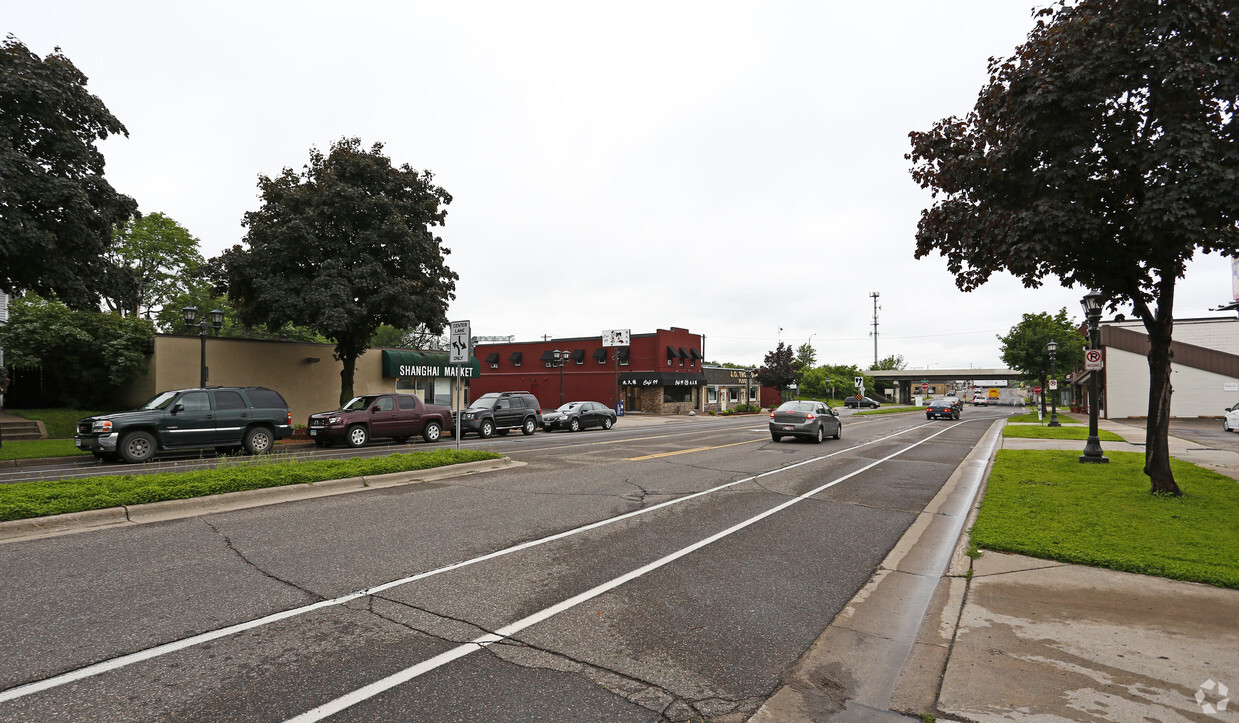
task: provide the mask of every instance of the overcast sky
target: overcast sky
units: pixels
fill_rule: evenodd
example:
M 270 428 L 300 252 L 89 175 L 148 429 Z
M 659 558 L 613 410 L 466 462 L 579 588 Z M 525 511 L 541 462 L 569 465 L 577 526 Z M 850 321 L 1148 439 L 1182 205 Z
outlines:
M 998 341 L 1025 313 L 1067 311 L 1079 320 L 1082 288 L 1064 289 L 1052 280 L 1033 291 L 1006 275 L 969 294 L 958 291 L 941 257 L 914 260 L 916 222 L 929 199 L 908 174 L 908 133 L 970 110 L 985 80 L 988 57 L 1010 55 L 1033 26 L 1030 0 L 894 0 L 883 3 L 789 2 L 241 2 L 48 2 L 7 3 L 0 26 L 42 57 L 59 45 L 130 134 L 103 143 L 109 181 L 147 212 L 164 212 L 189 229 L 208 258 L 243 240 L 242 214 L 258 207 L 257 177 L 304 166 L 312 146 L 324 150 L 343 136 L 384 143 L 393 162 L 431 171 L 454 199 L 440 234 L 459 282 L 448 318 L 470 321 L 476 335 L 580 337 L 628 327 L 635 334 L 676 326 L 706 335 L 704 355 L 711 361 L 757 364 L 780 340 L 795 346 L 811 340 L 821 363 L 870 365 L 874 360 L 872 292 L 879 292 L 877 356 L 901 353 L 911 368 L 1000 366 Z M 1198 317 L 1231 298 L 1229 259 L 1199 256 L 1178 286 L 1176 317 Z

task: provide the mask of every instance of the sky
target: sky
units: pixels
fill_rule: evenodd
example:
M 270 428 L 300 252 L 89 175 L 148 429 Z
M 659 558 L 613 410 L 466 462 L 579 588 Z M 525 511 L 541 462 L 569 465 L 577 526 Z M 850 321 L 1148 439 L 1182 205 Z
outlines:
M 932 199 L 909 175 L 909 133 L 970 111 L 985 81 L 988 57 L 1011 55 L 1034 26 L 1032 0 L 889 0 L 883 3 L 790 2 L 366 2 L 20 2 L 4 0 L 0 28 L 43 57 L 58 47 L 89 79 L 88 87 L 129 130 L 102 143 L 108 181 L 137 200 L 142 213 L 163 212 L 189 229 L 207 258 L 243 241 L 242 215 L 260 207 L 257 179 L 306 165 L 311 147 L 324 151 L 344 136 L 381 144 L 394 163 L 428 171 L 452 197 L 445 226 L 436 229 L 459 278 L 447 318 L 468 321 L 475 336 L 514 336 L 516 341 L 592 336 L 617 328 L 640 334 L 674 326 L 703 334 L 706 360 L 757 366 L 778 343 L 813 345 L 818 363 L 871 365 L 875 357 L 873 292 L 878 293 L 877 358 L 901 354 L 909 368 L 1002 367 L 999 339 L 1029 313 L 1066 311 L 1078 320 L 1084 288 L 1063 288 L 1052 278 L 1035 290 L 1004 274 L 971 293 L 959 292 L 941 256 L 914 259 L 917 220 Z M 1230 261 L 1218 256 L 1197 256 L 1178 285 L 1175 317 L 1229 316 L 1208 311 L 1232 299 Z

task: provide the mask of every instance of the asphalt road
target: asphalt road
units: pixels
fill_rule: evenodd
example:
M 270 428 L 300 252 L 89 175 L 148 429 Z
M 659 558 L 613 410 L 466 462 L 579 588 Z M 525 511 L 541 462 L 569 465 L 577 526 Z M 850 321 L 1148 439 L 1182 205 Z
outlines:
M 88 720 L 355 720 L 362 721 L 747 719 L 778 686 L 783 672 L 796 661 L 855 593 L 995 418 L 1011 410 L 967 409 L 961 422 L 929 421 L 914 414 L 846 418 L 842 440 L 771 442 L 764 417 L 704 420 L 650 427 L 479 441 L 526 464 L 506 471 L 158 523 L 0 545 L 0 721 Z

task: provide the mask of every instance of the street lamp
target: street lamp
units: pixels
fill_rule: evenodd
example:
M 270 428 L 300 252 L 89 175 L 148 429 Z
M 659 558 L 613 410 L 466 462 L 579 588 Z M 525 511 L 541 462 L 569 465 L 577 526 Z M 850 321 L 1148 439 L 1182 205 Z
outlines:
M 1051 418 L 1047 425 L 1050 427 L 1057 427 L 1061 426 L 1056 414 L 1056 401 L 1057 391 L 1055 363 L 1057 346 L 1057 343 L 1051 339 L 1046 346 L 1049 353 L 1050 361 L 1050 377 L 1047 386 L 1054 385 L 1049 389 L 1052 409 Z
M 569 351 L 556 349 L 552 351 L 553 365 L 559 367 L 560 375 L 560 406 L 564 405 L 564 379 L 563 375 L 564 367 L 569 356 Z
M 1098 435 L 1098 410 L 1100 369 L 1092 369 L 1090 373 L 1089 396 L 1089 433 L 1083 453 L 1079 458 L 1080 463 L 1108 463 L 1108 459 L 1103 454 Z M 1091 290 L 1081 301 L 1086 316 L 1089 332 L 1089 349 L 1096 350 L 1100 345 L 1100 335 L 1099 324 L 1103 301 L 1102 293 Z
M 206 388 L 208 377 L 208 369 L 206 363 L 206 343 L 208 326 L 208 321 L 204 318 L 199 324 L 201 344 L 200 371 L 200 387 Z M 217 336 L 222 324 L 225 312 L 218 308 L 209 312 L 210 324 L 214 329 Z M 187 325 L 192 328 L 198 314 L 198 309 L 194 305 L 182 308 L 183 317 Z

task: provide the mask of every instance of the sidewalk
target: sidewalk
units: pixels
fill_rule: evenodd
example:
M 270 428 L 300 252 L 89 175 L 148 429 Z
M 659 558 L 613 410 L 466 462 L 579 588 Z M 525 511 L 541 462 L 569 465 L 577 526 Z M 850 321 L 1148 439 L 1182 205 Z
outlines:
M 1232 690 L 1239 694 L 1239 591 L 987 551 L 975 561 L 966 556 L 968 535 L 961 535 L 944 570 L 924 564 L 921 549 L 936 541 L 919 518 L 861 591 L 785 677 L 785 683 L 751 721 L 867 721 L 923 719 L 974 721 L 1239 721 L 1239 700 L 1222 704 Z M 1171 455 L 1234 477 L 1239 476 L 1239 453 L 1225 452 L 1171 437 Z M 950 502 L 967 492 L 969 457 L 921 516 L 938 518 L 959 513 Z M 987 465 L 997 448 L 1082 450 L 1082 443 L 998 438 L 977 445 Z M 1127 442 L 1102 442 L 1104 452 L 1143 451 L 1144 430 L 1101 419 L 1100 428 L 1115 432 Z M 915 631 L 904 631 L 908 610 L 925 610 Z M 934 581 L 931 601 L 919 601 L 916 582 Z M 983 490 L 970 501 L 965 530 L 973 523 Z M 887 674 L 882 660 L 897 655 L 898 673 Z

